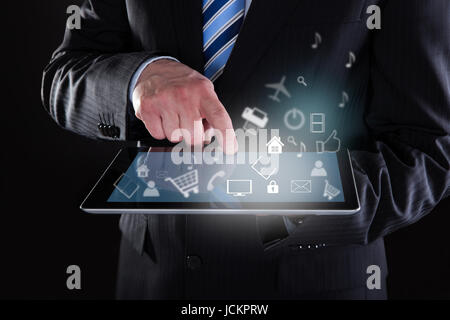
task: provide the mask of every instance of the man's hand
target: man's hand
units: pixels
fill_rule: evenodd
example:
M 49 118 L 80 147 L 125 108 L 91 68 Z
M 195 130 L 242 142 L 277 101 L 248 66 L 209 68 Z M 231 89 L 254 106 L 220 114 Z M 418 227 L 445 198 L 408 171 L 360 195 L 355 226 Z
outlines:
M 214 86 L 210 80 L 196 71 L 181 63 L 166 59 L 162 59 L 151 63 L 144 70 L 140 76 L 133 92 L 133 104 L 137 118 L 143 121 L 150 134 L 156 139 L 162 139 L 166 138 L 172 142 L 179 142 L 182 138 L 190 145 L 207 142 L 211 139 L 209 128 L 217 129 L 216 136 L 226 153 L 233 153 L 237 151 L 237 143 L 231 120 L 226 110 L 219 100 L 214 90 Z M 194 123 L 198 125 L 194 131 Z

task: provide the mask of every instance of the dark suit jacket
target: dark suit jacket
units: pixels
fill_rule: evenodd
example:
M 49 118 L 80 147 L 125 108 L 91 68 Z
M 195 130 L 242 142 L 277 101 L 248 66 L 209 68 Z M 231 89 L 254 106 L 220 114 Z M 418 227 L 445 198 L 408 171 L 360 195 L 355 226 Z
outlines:
M 121 223 L 124 239 L 119 286 L 122 297 L 312 297 L 316 293 L 365 286 L 366 269 L 369 264 L 380 264 L 385 275 L 383 236 L 420 219 L 442 199 L 450 194 L 450 91 L 450 2 L 446 0 L 345 0 L 308 0 L 262 1 L 254 0 L 223 74 L 215 83 L 215 90 L 232 117 L 235 127 L 242 127 L 241 112 L 245 106 L 257 106 L 267 111 L 276 128 L 288 107 L 297 106 L 307 113 L 319 110 L 327 113 L 327 127 L 336 128 L 343 143 L 350 149 L 362 208 L 360 213 L 343 217 L 308 217 L 303 220 L 247 216 L 122 216 Z M 128 140 L 151 139 L 142 124 L 135 117 L 128 99 L 128 86 L 133 73 L 144 60 L 156 55 L 170 55 L 199 71 L 203 71 L 201 1 L 107 0 L 91 0 L 84 3 L 81 30 L 67 30 L 63 41 L 44 72 L 42 94 L 44 106 L 59 125 L 74 132 L 96 138 Z M 284 74 L 293 98 L 279 104 L 268 99 L 264 84 L 278 81 Z M 366 7 L 377 3 L 382 9 L 382 30 L 369 30 L 366 26 Z M 356 61 L 351 69 L 345 68 L 350 50 L 356 54 Z M 351 97 L 345 108 L 338 108 L 343 90 Z M 316 31 L 322 35 L 322 42 L 316 50 L 311 47 Z M 298 75 L 303 75 L 308 83 L 307 90 L 295 82 Z M 272 239 L 270 250 L 265 251 L 261 237 L 266 242 Z M 109 124 L 116 130 L 103 130 Z

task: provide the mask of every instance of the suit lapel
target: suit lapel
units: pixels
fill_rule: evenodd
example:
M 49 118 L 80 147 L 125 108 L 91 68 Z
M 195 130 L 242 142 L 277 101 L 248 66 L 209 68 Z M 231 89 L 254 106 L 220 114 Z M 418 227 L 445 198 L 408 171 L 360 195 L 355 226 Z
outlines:
M 174 26 L 178 44 L 178 57 L 181 61 L 181 62 L 202 73 L 204 64 L 202 46 L 203 48 L 202 5 L 202 1 L 200 0 L 191 1 L 183 0 L 171 0 L 172 7 Z
M 270 45 L 274 45 L 274 39 L 282 26 L 300 1 L 298 0 L 285 0 L 281 1 L 275 0 L 253 0 L 232 52 L 222 75 L 220 78 L 221 97 L 225 105 L 230 102 L 237 91 L 257 64 L 262 56 Z

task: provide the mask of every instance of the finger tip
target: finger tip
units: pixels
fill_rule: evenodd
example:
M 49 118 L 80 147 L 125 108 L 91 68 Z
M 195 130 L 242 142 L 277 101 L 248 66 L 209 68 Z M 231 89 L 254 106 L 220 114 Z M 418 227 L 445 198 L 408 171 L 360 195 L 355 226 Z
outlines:
M 230 144 L 226 144 L 224 152 L 226 153 L 224 154 L 232 155 L 237 153 L 238 151 L 238 144 L 236 140 L 234 142 Z

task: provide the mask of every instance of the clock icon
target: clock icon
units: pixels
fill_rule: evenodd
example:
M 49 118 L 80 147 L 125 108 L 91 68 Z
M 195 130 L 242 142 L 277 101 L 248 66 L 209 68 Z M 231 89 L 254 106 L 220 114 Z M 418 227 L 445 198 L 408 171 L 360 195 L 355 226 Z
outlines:
M 302 128 L 305 122 L 305 117 L 302 111 L 298 109 L 294 108 L 293 108 L 286 112 L 286 113 L 284 117 L 284 122 L 286 127 L 291 130 L 298 130 Z

